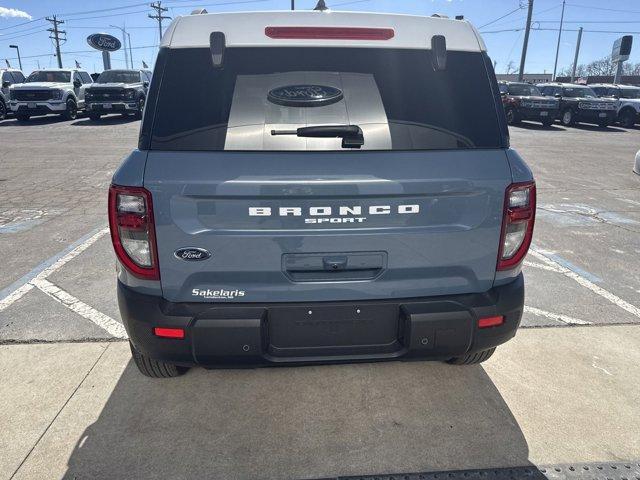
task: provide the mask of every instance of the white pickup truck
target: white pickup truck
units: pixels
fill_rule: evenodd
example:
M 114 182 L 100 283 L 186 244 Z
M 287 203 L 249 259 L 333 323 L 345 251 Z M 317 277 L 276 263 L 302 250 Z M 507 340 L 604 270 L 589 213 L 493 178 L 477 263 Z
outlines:
M 66 119 L 71 120 L 75 119 L 79 111 L 85 110 L 85 88 L 93 83 L 91 76 L 86 71 L 75 69 L 47 69 L 45 70 L 37 70 L 31 73 L 23 84 L 13 86 L 9 89 L 10 97 L 10 108 L 19 121 L 27 121 L 30 117 L 51 114 L 60 114 Z

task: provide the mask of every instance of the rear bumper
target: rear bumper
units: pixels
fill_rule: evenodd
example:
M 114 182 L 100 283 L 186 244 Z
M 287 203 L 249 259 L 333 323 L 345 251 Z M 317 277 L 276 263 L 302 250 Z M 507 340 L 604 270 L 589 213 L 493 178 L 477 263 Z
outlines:
M 585 109 L 576 109 L 576 121 L 580 122 L 591 123 L 600 123 L 602 122 L 613 123 L 617 116 L 616 110 L 610 111 L 589 110 Z
M 520 323 L 524 302 L 524 281 L 521 273 L 513 282 L 482 293 L 410 299 L 355 302 L 341 302 L 250 304 L 210 303 L 171 303 L 159 297 L 138 293 L 118 282 L 118 299 L 122 319 L 132 342 L 144 354 L 155 359 L 186 366 L 252 366 L 350 362 L 398 359 L 428 359 L 441 360 L 487 349 L 502 344 L 514 336 Z M 153 327 L 185 328 L 185 339 L 158 338 L 153 333 Z M 500 326 L 483 329 L 477 327 L 478 318 L 503 315 L 506 321 Z

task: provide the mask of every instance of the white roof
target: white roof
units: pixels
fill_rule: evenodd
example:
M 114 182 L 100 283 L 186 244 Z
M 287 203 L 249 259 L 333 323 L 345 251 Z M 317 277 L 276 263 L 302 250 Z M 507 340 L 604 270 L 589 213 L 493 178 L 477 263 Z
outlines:
M 432 17 L 374 13 L 319 11 L 272 11 L 261 12 L 200 14 L 178 17 L 173 21 L 163 36 L 161 46 L 172 48 L 209 47 L 210 32 L 219 31 L 225 33 L 226 45 L 230 47 L 306 46 L 311 47 L 321 46 L 383 48 L 428 49 L 431 44 L 431 37 L 435 35 L 445 35 L 448 50 L 480 52 L 487 50 L 476 28 L 466 21 Z M 394 30 L 394 37 L 388 40 L 362 40 L 272 39 L 265 34 L 265 28 L 270 26 L 326 27 L 390 28 Z

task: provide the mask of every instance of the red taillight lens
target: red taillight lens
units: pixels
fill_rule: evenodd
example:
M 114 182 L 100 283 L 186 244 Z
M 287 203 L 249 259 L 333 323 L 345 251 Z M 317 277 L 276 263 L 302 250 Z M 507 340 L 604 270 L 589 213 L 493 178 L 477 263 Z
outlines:
M 159 275 L 151 193 L 141 187 L 124 187 L 112 185 L 109 190 L 108 211 L 112 242 L 117 256 L 124 267 L 131 273 L 140 278 L 152 280 L 159 280 Z
M 165 338 L 184 339 L 185 335 L 184 329 L 180 328 L 169 328 L 155 327 L 154 330 L 154 334 L 159 337 Z
M 478 327 L 481 328 L 488 328 L 498 326 L 503 324 L 504 322 L 504 317 L 502 316 L 494 316 L 492 317 L 480 318 L 478 321 Z
M 506 190 L 501 239 L 497 268 L 499 270 L 506 270 L 516 267 L 524 258 L 531 243 L 535 218 L 536 202 L 536 189 L 535 182 L 512 183 Z
M 388 40 L 394 37 L 395 33 L 393 29 L 385 28 L 338 27 L 290 27 L 286 26 L 278 27 L 273 26 L 265 28 L 265 35 L 274 39 L 324 39 L 347 40 Z

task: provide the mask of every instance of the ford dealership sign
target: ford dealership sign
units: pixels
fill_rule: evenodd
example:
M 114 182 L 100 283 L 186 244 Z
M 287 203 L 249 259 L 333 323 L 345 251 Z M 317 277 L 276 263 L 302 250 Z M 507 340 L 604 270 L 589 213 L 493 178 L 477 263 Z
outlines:
M 87 43 L 92 47 L 98 50 L 111 52 L 119 50 L 121 47 L 121 43 L 119 39 L 111 35 L 103 33 L 97 33 L 91 35 L 87 37 Z

